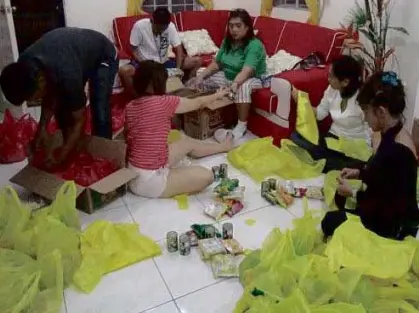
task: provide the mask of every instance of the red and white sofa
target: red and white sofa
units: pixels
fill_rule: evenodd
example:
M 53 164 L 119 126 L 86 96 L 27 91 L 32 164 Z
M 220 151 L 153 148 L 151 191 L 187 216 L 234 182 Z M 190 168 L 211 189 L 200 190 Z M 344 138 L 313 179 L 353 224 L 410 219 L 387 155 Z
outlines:
M 343 36 L 338 31 L 326 28 L 293 21 L 289 21 L 268 17 L 253 17 L 254 28 L 258 31 L 257 36 L 264 44 L 270 57 L 280 50 L 284 50 L 293 55 L 303 58 L 316 51 L 322 53 L 326 59 L 326 64 L 330 63 L 342 53 Z M 278 97 L 271 92 L 270 88 L 265 88 L 254 92 L 252 99 L 253 109 L 249 119 L 248 129 L 260 137 L 273 136 L 275 144 L 279 144 L 280 140 L 288 137 L 295 128 L 296 118 L 296 103 L 278 103 Z M 207 29 L 216 46 L 220 46 L 226 33 L 229 11 L 217 10 L 207 11 L 183 12 L 173 15 L 172 20 L 180 32 L 201 29 Z M 289 80 L 298 89 L 308 92 L 313 106 L 318 105 L 328 84 L 328 66 L 324 68 L 316 68 L 308 71 L 300 70 L 293 70 L 282 73 L 276 76 Z M 148 17 L 146 14 L 141 16 L 120 17 L 113 20 L 113 27 L 115 43 L 119 52 L 120 59 L 130 58 L 129 38 L 131 29 L 137 20 Z M 205 66 L 210 63 L 215 55 L 202 55 Z M 326 122 L 319 127 L 327 129 L 330 123 Z

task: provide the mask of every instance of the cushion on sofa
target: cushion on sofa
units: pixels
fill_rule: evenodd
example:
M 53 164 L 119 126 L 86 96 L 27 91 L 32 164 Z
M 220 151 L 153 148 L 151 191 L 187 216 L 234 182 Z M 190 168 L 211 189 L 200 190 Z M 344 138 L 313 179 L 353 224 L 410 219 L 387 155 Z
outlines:
M 322 27 L 293 21 L 286 22 L 286 24 L 277 49 L 282 49 L 292 54 L 303 58 L 307 56 L 312 52 L 318 51 L 324 55 L 327 63 L 331 61 L 339 55 L 341 54 L 342 46 L 342 37 L 334 30 Z
M 225 34 L 229 11 L 221 10 L 212 10 L 210 11 L 190 11 L 180 12 L 177 16 L 177 22 L 179 31 L 185 32 L 184 31 L 201 29 L 205 27 L 216 45 L 220 47 Z
M 215 44 L 206 29 L 202 29 L 200 30 L 195 30 L 180 32 L 179 35 L 182 43 L 186 51 L 188 56 L 195 56 L 213 54 L 217 53 L 219 49 Z
M 256 17 L 255 20 L 254 27 L 258 32 L 257 36 L 264 44 L 268 55 L 271 56 L 277 52 L 277 48 L 280 40 L 280 38 L 286 22 L 282 20 L 274 18 L 268 17 Z

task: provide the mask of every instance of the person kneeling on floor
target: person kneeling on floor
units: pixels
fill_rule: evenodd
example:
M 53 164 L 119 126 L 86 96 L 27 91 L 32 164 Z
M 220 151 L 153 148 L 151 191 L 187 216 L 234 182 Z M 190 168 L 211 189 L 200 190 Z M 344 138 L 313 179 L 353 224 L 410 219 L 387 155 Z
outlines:
M 348 211 L 348 213 L 359 215 L 364 226 L 368 229 L 383 237 L 401 240 L 410 235 L 416 236 L 419 223 L 419 213 L 416 198 L 417 176 L 417 158 L 415 148 L 411 136 L 403 126 L 403 119 L 402 115 L 406 106 L 406 97 L 404 88 L 401 81 L 394 72 L 386 72 L 373 75 L 362 88 L 357 98 L 365 114 L 366 119 L 372 130 L 381 133 L 381 141 L 375 153 L 368 162 L 364 169 L 342 169 L 335 201 L 340 210 L 335 212 L 328 212 L 322 222 L 322 228 L 326 238 L 334 234 L 335 229 L 347 220 L 345 208 L 346 197 L 356 196 L 357 206 L 356 211 Z M 349 185 L 346 179 L 360 179 L 364 186 L 360 191 L 353 191 Z
M 233 130 L 234 139 L 238 140 L 243 137 L 247 129 L 247 124 L 249 113 L 251 106 L 251 95 L 253 90 L 262 88 L 264 84 L 261 78 L 266 74 L 266 53 L 264 45 L 259 39 L 255 37 L 252 18 L 246 10 L 238 9 L 230 12 L 228 23 L 228 32 L 215 59 L 207 68 L 199 70 L 196 78 L 189 82 L 189 85 L 206 90 L 215 89 L 222 87 L 230 87 L 234 100 L 237 105 L 238 115 L 238 124 Z
M 177 68 L 188 72 L 190 78 L 196 75 L 196 71 L 200 68 L 202 61 L 200 57 L 185 57 L 183 47 L 176 27 L 171 21 L 171 13 L 165 8 L 159 8 L 154 11 L 151 19 L 142 19 L 136 22 L 131 30 L 130 39 L 130 44 L 132 49 L 132 53 L 134 57 L 129 64 L 122 66 L 119 71 L 120 78 L 125 90 L 126 90 L 134 96 L 137 96 L 133 87 L 132 79 L 139 66 L 139 61 L 152 60 L 164 64 L 166 68 Z M 169 59 L 169 46 L 172 46 L 176 55 L 176 59 Z
M 138 176 L 128 184 L 132 192 L 137 195 L 152 198 L 167 198 L 186 193 L 191 194 L 200 192 L 212 183 L 214 179 L 212 171 L 200 166 L 177 167 L 184 157 L 188 155 L 195 158 L 199 158 L 231 150 L 233 146 L 231 137 L 227 137 L 225 141 L 221 143 L 206 142 L 193 139 L 184 135 L 176 142 L 168 144 L 168 137 L 170 130 L 172 117 L 176 114 L 182 114 L 203 108 L 215 101 L 228 95 L 228 89 L 222 89 L 212 95 L 200 97 L 195 99 L 188 99 L 170 95 L 165 95 L 168 75 L 164 65 L 153 61 L 144 61 L 139 63 L 139 68 L 133 79 L 134 87 L 140 98 L 130 102 L 126 108 L 126 123 L 128 152 L 128 167 L 138 172 Z

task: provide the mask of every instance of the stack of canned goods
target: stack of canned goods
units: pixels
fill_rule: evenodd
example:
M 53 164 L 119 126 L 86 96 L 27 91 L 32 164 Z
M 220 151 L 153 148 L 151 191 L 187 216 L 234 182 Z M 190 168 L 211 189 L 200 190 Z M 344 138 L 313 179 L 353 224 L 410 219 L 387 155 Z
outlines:
M 170 253 L 173 253 L 179 251 L 180 255 L 186 256 L 190 254 L 192 246 L 198 246 L 198 238 L 195 232 L 191 231 L 180 235 L 178 239 L 178 233 L 175 231 L 171 231 L 167 233 L 166 238 L 167 248 Z M 226 240 L 233 239 L 233 223 L 224 223 L 222 227 L 222 239 Z M 212 225 L 207 225 L 204 230 L 202 239 L 211 239 L 217 237 L 217 229 Z
M 221 165 L 212 167 L 212 171 L 214 176 L 214 180 L 217 181 L 228 178 L 228 165 L 226 164 L 219 164 Z

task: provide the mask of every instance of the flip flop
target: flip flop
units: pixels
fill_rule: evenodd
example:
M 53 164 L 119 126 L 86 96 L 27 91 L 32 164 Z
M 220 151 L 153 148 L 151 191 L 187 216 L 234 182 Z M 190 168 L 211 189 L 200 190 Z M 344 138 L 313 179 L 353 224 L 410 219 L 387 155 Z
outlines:
M 214 134 L 214 138 L 217 142 L 221 143 L 225 141 L 228 135 L 229 136 L 233 136 L 233 134 L 231 130 L 227 129 L 217 129 Z

